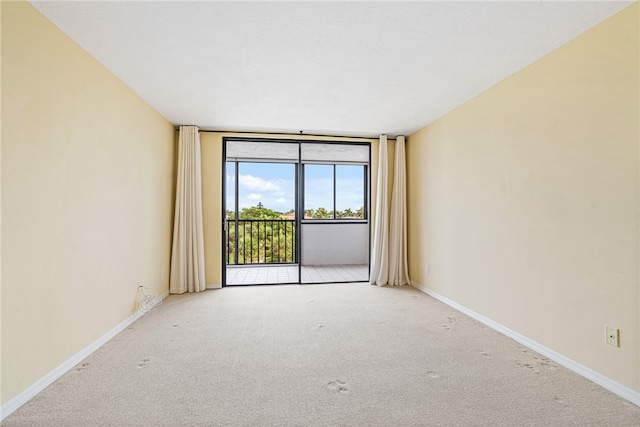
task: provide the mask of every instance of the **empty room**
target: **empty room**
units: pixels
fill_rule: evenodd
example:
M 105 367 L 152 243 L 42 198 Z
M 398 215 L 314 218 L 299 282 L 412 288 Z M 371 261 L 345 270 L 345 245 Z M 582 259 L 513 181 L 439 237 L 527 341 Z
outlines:
M 450 426 L 640 425 L 640 6 L 636 1 L 409 2 L 61 1 L 1 1 L 1 260 L 0 421 L 6 426 Z

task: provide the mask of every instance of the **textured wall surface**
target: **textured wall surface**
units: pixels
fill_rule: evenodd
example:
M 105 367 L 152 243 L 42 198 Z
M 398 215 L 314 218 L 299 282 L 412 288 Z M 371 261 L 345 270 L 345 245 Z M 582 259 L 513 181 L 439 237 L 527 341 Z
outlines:
M 409 137 L 407 149 L 408 175 L 410 277 L 416 282 L 635 391 L 640 391 L 639 176 L 639 56 L 638 3 L 604 22 Z M 605 344 L 605 325 L 621 329 L 621 345 L 619 349 Z
M 137 281 L 161 294 L 168 289 L 169 265 L 173 209 L 174 127 L 26 2 L 2 2 L 2 357 L 2 403 L 9 400 L 136 312 Z

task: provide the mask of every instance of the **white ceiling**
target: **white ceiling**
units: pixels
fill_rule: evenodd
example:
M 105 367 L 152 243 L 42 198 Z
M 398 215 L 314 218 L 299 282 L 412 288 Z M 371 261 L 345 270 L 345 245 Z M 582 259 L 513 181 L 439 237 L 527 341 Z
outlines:
M 277 131 L 351 135 L 410 134 L 632 3 L 628 2 L 326 2 L 133 2 L 119 1 L 93 2 L 31 1 L 33 5 L 173 124 L 194 124 L 207 129 Z

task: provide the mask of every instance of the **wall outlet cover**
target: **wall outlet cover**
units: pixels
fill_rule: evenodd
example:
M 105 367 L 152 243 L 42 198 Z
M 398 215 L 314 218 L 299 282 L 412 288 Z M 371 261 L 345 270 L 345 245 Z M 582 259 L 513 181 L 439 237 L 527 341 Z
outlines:
M 621 346 L 620 345 L 619 340 L 619 329 L 614 328 L 607 326 L 606 327 L 606 340 L 607 344 L 617 347 Z

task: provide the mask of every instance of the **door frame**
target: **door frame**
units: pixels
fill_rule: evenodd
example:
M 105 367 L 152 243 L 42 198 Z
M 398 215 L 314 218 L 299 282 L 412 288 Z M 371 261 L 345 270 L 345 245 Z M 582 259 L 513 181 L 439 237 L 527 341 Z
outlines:
M 298 144 L 298 157 L 296 161 L 288 161 L 273 159 L 264 159 L 256 158 L 249 160 L 254 162 L 273 163 L 293 163 L 295 167 L 294 189 L 295 193 L 295 227 L 296 231 L 295 248 L 297 256 L 298 276 L 297 284 L 314 284 L 312 283 L 302 282 L 302 227 L 304 216 L 304 163 L 302 157 L 302 145 L 307 144 L 322 144 L 359 145 L 368 147 L 368 158 L 365 170 L 365 184 L 364 205 L 366 214 L 364 219 L 368 226 L 367 256 L 368 276 L 366 282 L 370 279 L 371 254 L 371 142 L 367 141 L 322 140 L 285 138 L 252 137 L 224 136 L 222 140 L 222 220 L 221 229 L 222 233 L 221 244 L 221 281 L 223 287 L 227 286 L 226 273 L 227 268 L 226 257 L 226 221 L 227 179 L 227 142 L 234 141 L 282 143 Z M 234 192 L 235 190 L 236 217 L 238 210 L 238 181 L 239 171 L 238 165 L 241 161 L 236 159 Z M 334 224 L 343 222 L 340 220 L 327 220 Z M 336 182 L 334 177 L 334 200 Z

